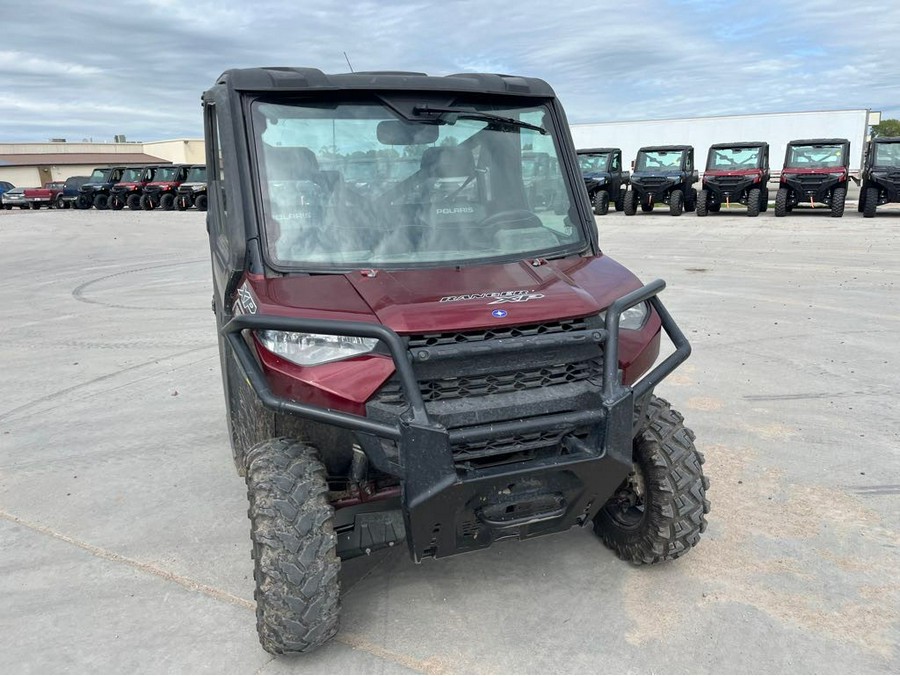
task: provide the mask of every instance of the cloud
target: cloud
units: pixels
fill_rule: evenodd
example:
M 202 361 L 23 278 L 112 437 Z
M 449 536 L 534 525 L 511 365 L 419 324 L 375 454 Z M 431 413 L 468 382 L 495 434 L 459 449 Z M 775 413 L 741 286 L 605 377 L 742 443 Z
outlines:
M 573 122 L 603 121 L 859 107 L 882 110 L 886 117 L 900 117 L 900 94 L 892 68 L 896 26 L 900 24 L 900 6 L 895 3 L 846 4 L 843 0 L 808 0 L 800 5 L 766 0 L 751 4 L 728 0 L 716 4 L 716 12 L 699 0 L 634 0 L 616 12 L 585 3 L 552 4 L 537 0 L 493 5 L 474 0 L 448 2 L 307 0 L 303 3 L 263 0 L 251 4 L 230 0 L 118 0 L 115 12 L 100 4 L 34 0 L 26 12 L 4 12 L 0 61 L 0 140 L 41 140 L 55 136 L 109 138 L 118 133 L 145 140 L 201 134 L 199 96 L 226 68 L 268 65 L 310 65 L 328 72 L 346 72 L 345 50 L 356 70 L 417 70 L 437 74 L 485 70 L 543 77 L 554 86 Z M 51 36 L 35 16 L 65 16 Z

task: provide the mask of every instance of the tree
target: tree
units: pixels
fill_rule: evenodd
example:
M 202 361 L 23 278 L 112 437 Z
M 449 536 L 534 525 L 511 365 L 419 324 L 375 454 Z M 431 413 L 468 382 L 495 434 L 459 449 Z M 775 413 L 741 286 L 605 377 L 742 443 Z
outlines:
M 871 134 L 873 138 L 878 137 L 896 137 L 900 136 L 900 120 L 891 118 L 882 120 L 880 124 L 871 127 Z

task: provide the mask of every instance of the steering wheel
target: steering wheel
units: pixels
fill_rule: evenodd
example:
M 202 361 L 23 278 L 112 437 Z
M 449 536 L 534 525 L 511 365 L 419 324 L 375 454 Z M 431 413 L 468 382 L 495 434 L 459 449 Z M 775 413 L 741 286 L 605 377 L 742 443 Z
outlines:
M 481 221 L 479 225 L 483 227 L 489 227 L 498 225 L 502 223 L 507 223 L 516 224 L 512 227 L 519 228 L 527 228 L 542 227 L 543 223 L 539 217 L 532 211 L 525 209 L 513 209 L 498 212 L 487 217 Z

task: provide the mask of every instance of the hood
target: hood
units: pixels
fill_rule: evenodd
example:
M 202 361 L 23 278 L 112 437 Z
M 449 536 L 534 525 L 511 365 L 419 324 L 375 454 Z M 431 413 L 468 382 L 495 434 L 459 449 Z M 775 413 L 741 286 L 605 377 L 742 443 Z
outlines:
M 443 332 L 539 323 L 597 314 L 622 295 L 641 286 L 636 277 L 610 258 L 602 255 L 594 257 L 574 257 L 546 262 L 535 267 L 528 261 L 503 264 L 420 270 L 381 271 L 325 275 L 302 275 L 274 278 L 249 277 L 260 313 L 315 318 L 366 321 L 376 320 L 400 333 Z

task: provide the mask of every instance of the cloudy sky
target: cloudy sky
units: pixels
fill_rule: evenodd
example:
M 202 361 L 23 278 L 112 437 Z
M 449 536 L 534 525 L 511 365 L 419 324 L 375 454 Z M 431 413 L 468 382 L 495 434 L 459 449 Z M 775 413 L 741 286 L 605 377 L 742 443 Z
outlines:
M 327 72 L 346 72 L 345 49 L 356 70 L 416 70 L 438 75 L 464 71 L 490 71 L 543 77 L 553 85 L 574 122 L 867 107 L 900 118 L 900 82 L 897 78 L 896 45 L 900 29 L 900 1 L 878 0 L 855 4 L 844 0 L 599 0 L 594 2 L 537 0 L 346 1 L 310 0 L 117 0 L 111 3 L 62 0 L 0 0 L 0 141 L 44 141 L 50 138 L 108 140 L 121 133 L 133 141 L 202 136 L 199 95 L 226 68 L 266 65 L 315 66 Z

